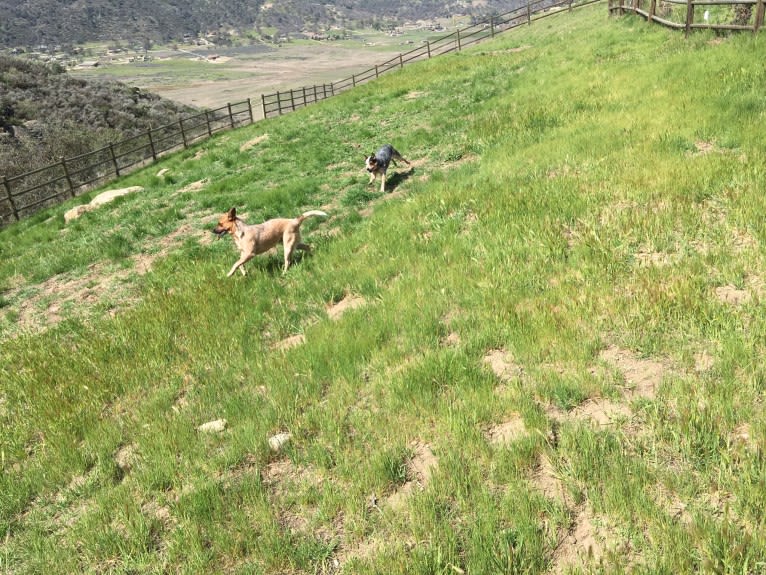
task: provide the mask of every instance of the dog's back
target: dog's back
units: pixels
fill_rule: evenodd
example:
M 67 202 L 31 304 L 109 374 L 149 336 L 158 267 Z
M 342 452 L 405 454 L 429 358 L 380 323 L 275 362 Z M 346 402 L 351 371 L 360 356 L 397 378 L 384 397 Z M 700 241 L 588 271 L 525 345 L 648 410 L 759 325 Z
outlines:
M 394 149 L 392 145 L 386 144 L 379 149 L 374 155 L 377 162 L 378 167 L 385 170 L 387 168 L 394 157 L 399 156 L 398 152 Z

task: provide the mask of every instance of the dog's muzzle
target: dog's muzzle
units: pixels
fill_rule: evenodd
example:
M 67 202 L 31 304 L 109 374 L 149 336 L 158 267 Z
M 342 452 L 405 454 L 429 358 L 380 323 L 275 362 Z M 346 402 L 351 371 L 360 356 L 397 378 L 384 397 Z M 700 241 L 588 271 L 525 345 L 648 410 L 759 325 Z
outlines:
M 226 235 L 227 234 L 227 230 L 223 228 L 219 228 L 217 227 L 212 230 L 212 231 L 218 238 L 219 239 Z

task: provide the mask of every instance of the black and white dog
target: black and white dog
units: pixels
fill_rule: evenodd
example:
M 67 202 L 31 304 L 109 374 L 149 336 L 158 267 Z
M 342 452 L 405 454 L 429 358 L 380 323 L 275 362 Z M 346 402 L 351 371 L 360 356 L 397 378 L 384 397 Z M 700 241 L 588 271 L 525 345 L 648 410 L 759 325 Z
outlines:
M 386 144 L 379 149 L 376 153 L 370 155 L 365 158 L 366 169 L 370 174 L 370 179 L 369 184 L 373 183 L 377 175 L 381 174 L 381 193 L 385 191 L 386 173 L 390 163 L 393 162 L 396 166 L 396 160 L 401 160 L 410 166 L 410 162 L 403 158 L 398 151 L 394 149 L 392 145 Z

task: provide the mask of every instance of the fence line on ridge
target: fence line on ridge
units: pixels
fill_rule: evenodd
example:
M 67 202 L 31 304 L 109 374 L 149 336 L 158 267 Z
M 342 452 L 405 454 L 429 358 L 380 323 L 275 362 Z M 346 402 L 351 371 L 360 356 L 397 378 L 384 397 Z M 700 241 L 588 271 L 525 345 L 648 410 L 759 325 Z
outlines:
M 766 9 L 765 0 L 608 0 L 608 9 L 610 14 L 624 14 L 628 12 L 642 16 L 650 23 L 654 22 L 669 28 L 680 30 L 684 30 L 687 36 L 694 29 L 705 29 L 717 31 L 751 31 L 756 34 L 763 26 Z M 732 21 L 720 22 L 710 21 L 710 10 L 706 8 L 700 23 L 696 9 L 699 6 L 709 7 L 718 12 L 717 17 L 724 13 L 727 17 L 731 8 Z M 673 21 L 674 7 L 680 7 L 681 21 Z

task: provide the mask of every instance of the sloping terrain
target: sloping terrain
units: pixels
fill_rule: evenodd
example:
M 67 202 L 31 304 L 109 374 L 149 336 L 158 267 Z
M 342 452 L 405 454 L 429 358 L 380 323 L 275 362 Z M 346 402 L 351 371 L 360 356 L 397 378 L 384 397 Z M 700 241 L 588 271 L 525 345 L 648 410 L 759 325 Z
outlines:
M 608 19 L 604 5 L 562 13 L 474 48 L 418 64 L 301 111 L 221 135 L 118 182 L 143 189 L 64 224 L 63 213 L 95 192 L 0 231 L 0 465 L 0 571 L 15 573 L 466 573 L 760 573 L 766 565 L 764 369 L 764 144 L 761 127 L 766 116 L 766 47 L 761 36 L 681 35 L 632 18 Z M 238 255 L 230 239 L 212 237 L 213 222 L 233 205 L 248 223 L 323 208 L 331 217 L 304 223 L 303 236 L 314 248 L 282 275 L 280 252 L 255 257 L 246 276 L 224 277 Z M 369 184 L 362 158 L 389 141 L 413 164 L 391 167 L 385 194 Z

